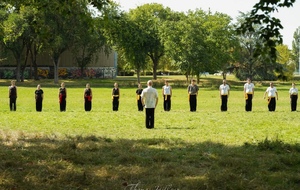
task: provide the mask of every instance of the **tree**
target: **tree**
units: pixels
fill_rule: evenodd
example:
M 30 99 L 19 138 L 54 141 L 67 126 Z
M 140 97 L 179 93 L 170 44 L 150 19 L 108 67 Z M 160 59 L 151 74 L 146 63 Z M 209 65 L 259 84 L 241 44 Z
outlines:
M 294 37 L 292 44 L 292 60 L 296 66 L 298 73 L 300 70 L 299 66 L 300 64 L 300 53 L 299 55 L 300 49 L 300 27 L 298 27 L 294 33 L 293 37 Z
M 101 18 L 93 18 L 89 16 L 82 16 L 81 21 L 82 22 L 78 22 L 78 23 L 80 30 L 75 30 L 75 36 L 78 36 L 74 39 L 74 43 L 72 49 L 73 55 L 81 71 L 81 76 L 83 76 L 84 70 L 87 66 L 89 64 L 90 64 L 93 59 L 97 59 L 96 53 L 100 51 L 104 51 L 108 54 L 110 52 L 110 48 L 106 45 L 106 39 L 103 34 L 102 29 L 103 31 L 103 26 L 102 22 L 103 22 Z
M 106 22 L 105 32 L 105 36 L 108 38 L 108 42 L 117 50 L 121 57 L 128 62 L 136 69 L 137 73 L 137 79 L 140 83 L 140 71 L 145 67 L 147 54 L 148 50 L 147 43 L 147 35 L 145 31 L 141 29 L 139 25 L 135 21 L 131 20 L 128 14 L 118 11 L 117 7 L 112 6 L 111 9 L 106 12 L 106 16 L 108 17 L 108 22 Z
M 145 50 L 146 55 L 149 56 L 153 64 L 152 66 L 153 74 L 153 79 L 157 79 L 157 70 L 160 58 L 164 55 L 165 51 L 164 52 L 164 47 L 160 37 L 159 31 L 159 27 L 161 26 L 164 21 L 168 20 L 171 11 L 169 8 L 165 8 L 160 4 L 154 3 L 149 4 L 145 4 L 134 9 L 133 9 L 128 13 L 129 19 L 133 21 L 140 29 L 144 34 L 143 38 Z
M 236 68 L 235 73 L 237 78 L 243 80 L 247 78 L 251 78 L 253 80 L 275 80 L 276 78 L 274 70 L 279 68 L 276 65 L 276 60 L 274 60 L 272 56 L 268 54 L 264 54 L 256 55 L 257 51 L 257 47 L 263 46 L 263 41 L 260 37 L 259 25 L 255 27 L 253 31 L 249 31 L 242 33 L 238 36 L 238 40 L 240 44 L 239 50 L 240 56 L 238 63 L 236 64 Z M 244 19 L 247 18 L 247 14 L 241 13 L 241 15 L 238 19 L 238 23 L 244 23 Z
M 54 82 L 58 84 L 58 70 L 60 61 L 60 57 L 62 53 L 74 46 L 76 39 L 85 38 L 81 35 L 85 35 L 84 32 L 76 32 L 79 31 L 85 30 L 87 29 L 80 26 L 83 26 L 82 22 L 86 21 L 87 18 L 92 16 L 90 10 L 89 12 L 88 6 L 90 3 L 94 5 L 98 8 L 103 8 L 103 6 L 107 4 L 107 0 L 89 1 L 83 1 L 78 0 L 76 1 L 70 0 L 62 1 L 58 0 L 54 0 L 49 4 L 46 3 L 43 7 L 45 9 L 46 21 L 45 21 L 47 28 L 48 33 L 47 48 L 50 55 L 52 59 L 54 66 Z M 87 26 L 90 28 L 90 25 Z
M 6 9 L 6 16 L 2 17 L 3 18 L 3 23 L 0 27 L 1 27 L 1 35 L 3 46 L 11 51 L 16 61 L 17 66 L 16 69 L 16 77 L 17 81 L 20 81 L 21 64 L 21 60 L 23 53 L 24 49 L 26 46 L 26 36 L 24 35 L 26 30 L 28 29 L 28 25 L 26 21 L 23 16 L 23 15 L 19 14 L 19 9 L 15 9 L 11 6 L 7 5 L 8 9 Z
M 254 5 L 252 10 L 245 20 L 240 26 L 237 31 L 241 34 L 242 33 L 258 31 L 259 36 L 262 43 L 256 45 L 254 55 L 257 57 L 263 54 L 269 54 L 273 62 L 275 62 L 277 54 L 276 51 L 276 47 L 278 44 L 282 44 L 282 36 L 280 33 L 280 29 L 282 29 L 281 21 L 277 18 L 271 16 L 272 13 L 278 11 L 278 8 L 285 7 L 292 7 L 296 0 L 261 0 Z M 255 27 L 259 26 L 258 30 Z
M 161 29 L 162 40 L 164 43 L 166 53 L 174 59 L 180 66 L 181 70 L 185 72 L 187 80 L 189 75 L 197 76 L 198 83 L 201 73 L 207 71 L 211 71 L 221 69 L 223 69 L 224 65 L 229 63 L 230 57 L 228 52 L 231 47 L 231 42 L 233 39 L 233 33 L 230 29 L 229 22 L 230 24 L 230 18 L 226 15 L 218 13 L 212 14 L 209 11 L 208 13 L 202 10 L 198 10 L 194 11 L 189 11 L 186 15 L 183 13 L 175 13 L 172 20 L 166 22 Z
M 276 47 L 277 53 L 278 51 L 277 59 L 277 63 L 278 63 L 280 67 L 278 67 L 277 71 L 275 71 L 276 76 L 280 79 L 283 80 L 289 80 L 293 78 L 293 73 L 295 70 L 295 64 L 291 59 L 291 51 L 289 50 L 287 45 L 279 45 Z

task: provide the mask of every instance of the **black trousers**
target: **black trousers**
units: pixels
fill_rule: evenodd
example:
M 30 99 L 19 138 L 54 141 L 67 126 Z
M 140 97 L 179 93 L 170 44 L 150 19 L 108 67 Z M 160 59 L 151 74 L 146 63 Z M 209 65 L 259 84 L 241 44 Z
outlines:
M 66 111 L 66 99 L 62 99 L 60 103 L 60 111 L 63 112 L 61 111 Z
M 36 99 L 36 111 L 41 112 L 42 110 L 42 101 L 44 100 L 40 99 Z
M 268 97 L 269 104 L 268 102 L 268 107 L 269 111 L 275 111 L 276 107 L 276 101 L 275 97 L 270 97 L 269 99 Z
M 195 95 L 189 95 L 190 110 L 192 112 L 196 111 L 197 105 L 197 96 Z
M 119 97 L 113 97 L 112 108 L 113 106 L 113 111 L 118 111 L 119 103 Z
M 228 95 L 222 95 L 221 98 L 221 111 L 227 111 L 227 105 L 228 99 Z
M 153 128 L 154 128 L 154 116 L 155 108 L 145 108 L 146 116 L 145 120 L 146 128 L 150 129 Z
M 164 111 L 170 111 L 171 109 L 171 96 L 169 95 L 164 95 Z
M 84 105 L 85 111 L 91 111 L 92 105 L 92 101 L 89 101 L 88 98 L 85 98 L 85 102 Z
M 16 98 L 12 97 L 10 99 L 10 104 L 9 102 L 10 107 L 10 111 L 16 111 Z
M 291 107 L 291 111 L 296 111 L 297 107 L 297 102 L 298 96 L 296 95 L 291 95 L 290 97 Z
M 252 101 L 253 95 L 251 94 L 247 94 L 248 98 L 246 100 L 245 110 L 248 111 L 252 111 Z
M 143 111 L 143 107 L 141 99 L 141 96 L 138 101 L 137 99 L 138 112 L 139 111 Z

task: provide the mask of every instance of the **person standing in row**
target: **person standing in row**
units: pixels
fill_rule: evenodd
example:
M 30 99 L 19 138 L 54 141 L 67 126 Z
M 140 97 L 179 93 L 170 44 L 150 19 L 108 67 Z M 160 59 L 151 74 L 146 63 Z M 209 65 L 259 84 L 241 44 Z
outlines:
M 170 111 L 171 109 L 171 103 L 172 91 L 172 87 L 169 85 L 167 80 L 165 80 L 165 84 L 162 88 L 163 101 L 164 111 Z
M 267 94 L 268 96 L 268 107 L 269 111 L 273 112 L 274 110 L 275 112 L 276 106 L 276 98 L 278 101 L 278 93 L 276 87 L 275 88 L 272 82 L 270 84 L 270 88 L 269 86 L 264 94 L 264 98 L 265 100 Z
M 290 99 L 291 107 L 291 111 L 296 111 L 297 109 L 297 104 L 298 94 L 298 90 L 295 86 L 295 83 L 292 83 L 292 86 L 289 91 Z
M 44 96 L 44 93 L 42 89 L 41 90 L 41 85 L 39 84 L 38 83 L 37 88 L 35 91 L 36 108 L 37 113 L 38 112 L 41 112 L 42 110 L 42 104 Z
M 193 79 L 192 81 L 191 79 L 191 83 L 188 87 L 189 102 L 190 106 L 190 110 L 191 112 L 195 112 L 197 107 L 197 98 L 199 89 L 197 85 L 194 83 L 197 82 Z
M 251 81 L 249 77 L 247 80 L 247 83 L 245 83 L 244 88 L 244 96 L 246 101 L 245 110 L 248 111 L 252 111 L 252 100 L 254 97 L 254 87 L 255 87 L 253 83 Z
M 148 87 L 142 91 L 141 97 L 142 99 L 142 103 L 145 107 L 146 116 L 145 120 L 145 124 L 147 129 L 151 129 L 154 128 L 154 121 L 155 109 L 157 105 L 158 101 L 158 94 L 156 89 L 152 87 L 153 83 L 150 79 L 147 83 L 147 85 Z
M 228 84 L 226 84 L 226 80 L 224 78 L 223 82 L 224 83 L 220 85 L 219 89 L 220 93 L 221 105 L 221 111 L 227 111 L 227 103 L 228 101 L 230 88 Z
M 91 111 L 92 107 L 92 91 L 90 87 L 90 84 L 88 83 L 87 82 L 86 87 L 84 91 L 84 105 L 85 111 Z
M 138 87 L 138 89 L 136 91 L 136 95 L 137 103 L 138 111 L 143 111 L 143 106 L 141 98 L 142 90 L 143 92 L 142 86 L 139 82 Z
M 120 90 L 117 83 L 114 83 L 114 88 L 112 90 L 112 105 L 113 111 L 118 111 L 119 105 L 120 94 Z
M 59 98 L 60 110 L 61 112 L 66 111 L 66 103 L 67 91 L 65 87 L 65 83 L 63 82 L 62 81 L 61 86 L 59 89 Z
M 10 111 L 16 111 L 16 106 L 17 92 L 17 88 L 15 84 L 15 80 L 12 80 L 11 82 L 11 86 L 9 86 L 9 101 Z

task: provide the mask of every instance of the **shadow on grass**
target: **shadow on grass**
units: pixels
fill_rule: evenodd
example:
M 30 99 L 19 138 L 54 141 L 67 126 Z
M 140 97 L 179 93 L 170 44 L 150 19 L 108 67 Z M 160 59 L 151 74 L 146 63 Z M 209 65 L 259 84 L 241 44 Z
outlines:
M 2 135 L 0 147 L 0 189 L 110 189 L 162 189 L 169 190 L 178 189 L 182 190 L 205 189 L 298 189 L 300 185 L 300 147 L 296 145 L 285 144 L 279 140 L 273 141 L 266 140 L 255 144 L 246 143 L 242 146 L 226 146 L 222 144 L 207 142 L 197 144 L 193 143 L 188 143 L 179 139 L 146 139 L 140 140 L 114 139 L 92 136 L 84 137 L 80 136 L 60 138 L 54 136 L 26 135 L 19 137 L 6 136 Z

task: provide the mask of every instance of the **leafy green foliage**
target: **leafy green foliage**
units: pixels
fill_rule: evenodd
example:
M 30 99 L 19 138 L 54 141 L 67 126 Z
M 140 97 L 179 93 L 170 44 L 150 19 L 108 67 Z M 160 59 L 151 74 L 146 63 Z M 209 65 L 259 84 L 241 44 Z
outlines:
M 276 45 L 281 44 L 282 42 L 282 37 L 279 30 L 283 28 L 279 19 L 271 16 L 272 12 L 277 12 L 279 7 L 291 7 L 296 0 L 261 0 L 253 6 L 253 10 L 251 11 L 249 16 L 245 20 L 245 22 L 241 24 L 238 30 L 239 34 L 240 33 L 252 32 L 257 31 L 254 27 L 259 26 L 259 37 L 263 43 L 261 44 L 256 44 L 256 48 L 254 54 L 256 56 L 263 54 L 270 54 L 272 60 L 275 61 L 276 59 Z

